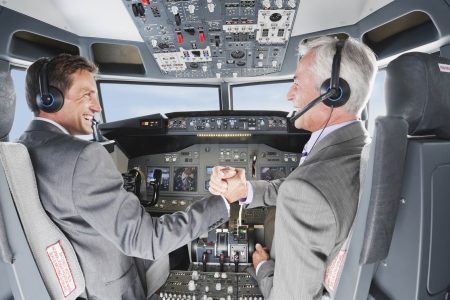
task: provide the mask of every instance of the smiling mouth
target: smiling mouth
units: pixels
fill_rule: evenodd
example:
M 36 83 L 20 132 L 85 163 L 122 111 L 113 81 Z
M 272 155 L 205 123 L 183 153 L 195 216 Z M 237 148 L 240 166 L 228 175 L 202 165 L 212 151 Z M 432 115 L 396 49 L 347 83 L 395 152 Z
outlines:
M 83 113 L 83 118 L 87 121 L 92 122 L 93 116 L 94 115 L 84 114 Z

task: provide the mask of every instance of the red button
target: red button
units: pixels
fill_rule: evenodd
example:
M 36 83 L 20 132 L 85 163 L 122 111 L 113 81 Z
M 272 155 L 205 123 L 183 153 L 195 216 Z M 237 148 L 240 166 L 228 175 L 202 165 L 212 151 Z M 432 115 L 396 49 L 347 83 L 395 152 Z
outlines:
M 205 38 L 204 32 L 199 32 L 199 40 L 202 44 L 204 42 Z
M 177 39 L 179 44 L 182 44 L 183 42 L 183 37 L 181 33 L 177 33 Z

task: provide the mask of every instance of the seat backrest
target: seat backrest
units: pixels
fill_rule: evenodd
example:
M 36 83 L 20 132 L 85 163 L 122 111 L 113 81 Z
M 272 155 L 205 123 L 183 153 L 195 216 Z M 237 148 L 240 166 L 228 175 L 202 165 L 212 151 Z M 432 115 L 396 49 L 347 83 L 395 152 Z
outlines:
M 421 264 L 430 257 L 418 257 L 429 244 L 423 240 L 430 239 L 431 229 L 419 238 L 418 229 L 427 224 L 423 224 L 416 206 L 408 216 L 405 215 L 405 195 L 422 198 L 425 209 L 430 206 L 430 194 L 425 196 L 418 181 L 428 184 L 436 180 L 442 182 L 447 171 L 437 174 L 428 173 L 424 175 L 422 163 L 435 167 L 440 164 L 450 161 L 450 148 L 445 154 L 441 147 L 446 144 L 450 134 L 450 77 L 448 60 L 427 54 L 419 53 L 407 53 L 391 62 L 387 68 L 386 81 L 386 94 L 387 116 L 377 118 L 373 138 L 368 157 L 366 171 L 362 174 L 365 178 L 361 186 L 360 201 L 353 229 L 353 235 L 339 286 L 335 299 L 368 299 L 369 294 L 376 299 L 438 299 L 434 298 L 412 297 L 411 291 L 416 290 L 414 278 L 425 277 Z M 435 292 L 444 290 L 442 286 L 449 283 L 450 270 L 449 255 L 440 253 L 446 269 L 435 261 L 435 281 L 439 276 L 440 286 Z M 435 225 L 446 225 L 446 243 L 438 242 L 450 254 L 448 232 L 450 223 L 440 218 Z M 450 202 L 441 198 L 438 205 L 440 213 L 449 213 Z M 408 139 L 408 135 L 425 135 L 433 135 L 435 139 L 414 137 Z M 410 249 L 418 248 L 415 256 L 410 254 Z M 435 246 L 434 255 L 439 254 L 440 248 Z M 445 194 L 442 186 L 439 190 L 440 195 Z M 394 289 L 397 293 L 386 292 L 387 289 Z M 439 237 L 443 232 L 437 228 Z M 401 251 L 394 250 L 398 244 Z M 423 148 L 415 144 L 428 145 Z M 412 187 L 416 190 L 407 192 Z M 427 245 L 416 246 L 422 243 Z M 413 185 L 411 179 L 416 181 Z M 403 227 L 402 223 L 408 224 Z
M 409 134 L 400 206 L 389 254 L 374 276 L 372 287 L 373 294 L 382 295 L 390 299 L 406 299 L 419 300 L 450 299 L 450 203 L 449 199 L 450 191 L 450 60 L 432 55 L 420 53 L 409 53 L 400 57 L 388 66 L 386 77 L 386 96 L 387 110 L 390 115 L 399 116 L 409 123 Z
M 11 294 L 0 295 L 4 299 L 8 299 L 12 296 L 16 299 L 75 299 L 85 291 L 85 281 L 74 251 L 70 243 L 61 231 L 51 220 L 42 207 L 39 197 L 32 164 L 26 148 L 19 143 L 0 142 L 0 224 L 0 276 L 8 278 L 9 287 L 7 287 L 4 280 L 5 289 L 9 289 Z M 14 114 L 14 110 L 2 105 L 15 100 L 14 88 L 9 74 L 2 74 L 0 94 L 0 119 L 4 120 L 2 115 Z M 7 136 L 12 124 L 1 123 L 6 129 L 0 129 L 1 133 Z
M 387 256 L 388 251 L 392 236 L 400 197 L 402 174 L 406 153 L 406 143 L 407 124 L 403 119 L 396 117 L 378 117 L 375 122 L 375 128 L 371 143 L 365 146 L 362 152 L 360 174 L 362 178 L 361 183 L 359 204 L 352 229 L 352 235 L 349 245 L 346 259 L 334 300 L 356 300 L 367 299 L 372 277 L 377 264 Z

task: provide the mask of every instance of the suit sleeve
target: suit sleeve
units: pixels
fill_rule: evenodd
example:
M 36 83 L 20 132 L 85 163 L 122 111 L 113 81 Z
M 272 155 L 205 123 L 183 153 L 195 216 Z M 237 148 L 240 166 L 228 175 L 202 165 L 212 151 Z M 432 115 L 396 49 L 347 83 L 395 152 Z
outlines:
M 73 173 L 72 195 L 75 206 L 80 216 L 100 234 L 109 240 L 126 255 L 154 260 L 194 239 L 228 220 L 228 212 L 223 199 L 219 196 L 213 196 L 197 201 L 184 212 L 179 212 L 169 215 L 165 215 L 159 218 L 152 218 L 144 209 L 135 195 L 123 189 L 123 179 L 106 150 L 99 143 L 90 143 L 80 154 Z
M 285 181 L 284 177 L 283 179 L 278 179 L 270 181 L 259 180 L 257 181 L 250 181 L 253 191 L 253 198 L 251 203 L 246 208 L 252 208 L 264 206 L 276 206 L 276 200 L 278 195 L 278 191 L 281 185 Z
M 276 222 L 275 241 L 275 260 L 264 264 L 258 272 L 257 280 L 266 299 L 322 299 L 322 284 L 326 267 L 327 258 L 330 254 L 335 244 L 336 226 L 334 214 L 328 202 L 316 188 L 306 182 L 299 179 L 290 179 L 285 181 L 278 194 L 277 218 L 282 218 Z

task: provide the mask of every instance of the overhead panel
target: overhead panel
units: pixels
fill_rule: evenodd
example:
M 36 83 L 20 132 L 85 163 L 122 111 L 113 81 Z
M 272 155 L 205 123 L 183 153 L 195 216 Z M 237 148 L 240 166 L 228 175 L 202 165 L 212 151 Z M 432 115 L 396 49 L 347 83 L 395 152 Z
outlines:
M 167 76 L 177 78 L 219 78 L 252 77 L 280 72 L 297 10 L 300 0 L 229 0 L 225 1 L 205 0 L 123 0 L 143 39 L 158 65 L 162 73 Z

